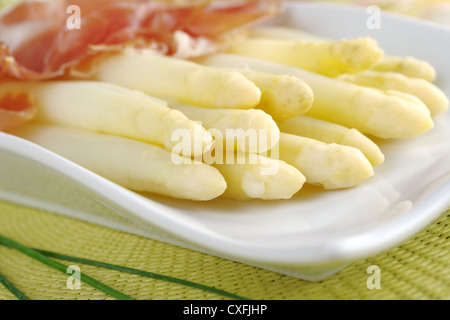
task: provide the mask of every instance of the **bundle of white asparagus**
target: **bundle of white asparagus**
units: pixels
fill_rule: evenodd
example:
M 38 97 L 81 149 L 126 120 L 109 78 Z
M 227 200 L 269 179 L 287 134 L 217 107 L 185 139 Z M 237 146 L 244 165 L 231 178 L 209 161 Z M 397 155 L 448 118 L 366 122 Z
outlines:
M 228 52 L 210 55 L 190 61 L 153 53 L 128 50 L 97 61 L 95 78 L 86 82 L 79 79 L 38 82 L 4 81 L 0 83 L 0 96 L 27 94 L 37 107 L 37 115 L 31 122 L 9 132 L 37 143 L 115 182 L 133 190 L 157 193 L 177 198 L 204 201 L 224 196 L 236 200 L 257 199 L 290 199 L 306 184 L 318 185 L 324 189 L 352 188 L 373 176 L 375 167 L 381 165 L 385 159 L 381 149 L 371 138 L 388 139 L 405 139 L 425 133 L 433 128 L 433 117 L 446 111 L 450 101 L 434 83 L 435 71 L 427 62 L 408 57 L 386 56 L 373 39 L 365 38 L 336 41 L 321 39 L 292 28 L 280 27 L 258 27 L 229 41 Z

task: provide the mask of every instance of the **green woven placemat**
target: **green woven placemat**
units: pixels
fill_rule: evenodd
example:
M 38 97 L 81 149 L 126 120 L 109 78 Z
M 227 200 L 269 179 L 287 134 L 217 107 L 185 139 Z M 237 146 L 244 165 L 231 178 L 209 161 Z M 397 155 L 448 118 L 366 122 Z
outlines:
M 357 261 L 336 274 L 320 282 L 310 282 L 228 260 L 223 259 L 168 244 L 59 215 L 0 201 L 0 234 L 32 247 L 163 274 L 211 286 L 252 299 L 264 300 L 335 299 L 450 299 L 450 210 L 442 214 L 437 220 L 415 236 L 398 247 L 370 258 Z M 108 295 L 82 282 L 80 289 L 69 289 L 66 283 L 69 275 L 54 270 L 24 255 L 16 250 L 0 246 L 0 273 L 31 299 L 60 300 L 95 300 L 114 299 Z M 124 293 L 137 299 L 179 300 L 192 299 L 217 300 L 226 298 L 220 295 L 173 283 L 77 263 L 83 272 Z M 367 268 L 372 265 L 379 266 L 381 289 L 369 289 L 367 285 L 368 277 Z M 0 285 L 0 300 L 16 299 L 10 292 Z

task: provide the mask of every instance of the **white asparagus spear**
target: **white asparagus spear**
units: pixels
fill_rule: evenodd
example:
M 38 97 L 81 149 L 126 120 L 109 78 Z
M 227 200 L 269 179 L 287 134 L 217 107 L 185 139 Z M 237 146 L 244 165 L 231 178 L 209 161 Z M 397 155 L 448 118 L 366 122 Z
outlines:
M 385 54 L 383 56 L 371 69 L 376 71 L 387 72 L 397 72 L 409 77 L 420 78 L 430 82 L 434 81 L 436 77 L 436 70 L 431 64 L 426 61 L 409 56 L 405 57 Z M 276 39 L 316 41 L 326 41 L 327 39 L 303 30 L 288 27 L 276 26 L 266 26 L 249 29 L 248 36 L 257 38 L 260 37 L 267 37 Z
M 344 73 L 354 73 L 369 69 L 377 63 L 383 57 L 383 52 L 374 39 L 367 37 L 338 40 L 337 41 L 325 40 L 297 40 L 266 38 L 240 38 L 231 42 L 227 49 L 228 53 L 247 56 L 301 68 L 314 72 L 328 76 L 335 76 Z
M 216 163 L 212 165 L 219 170 L 224 177 L 228 186 L 222 197 L 231 198 L 235 200 L 246 200 L 255 199 L 270 200 L 289 199 L 301 189 L 306 179 L 299 170 L 283 161 L 275 159 L 271 159 L 260 155 L 237 153 L 232 156 L 233 161 L 230 163 Z
M 178 130 L 186 130 L 191 138 L 191 148 L 182 150 L 186 156 L 199 156 L 212 148 L 213 140 L 211 134 L 199 124 L 189 119 L 180 112 L 169 108 L 166 102 L 149 96 L 143 93 L 105 82 L 93 81 L 51 81 L 49 82 L 4 82 L 0 84 L 0 91 L 25 92 L 33 97 L 37 106 L 36 121 L 61 125 L 93 131 L 119 135 L 159 145 L 171 150 L 179 142 L 172 140 L 172 134 Z
M 361 151 L 371 163 L 373 167 L 383 164 L 385 158 L 377 144 L 354 128 L 349 128 L 327 121 L 303 115 L 278 123 L 279 128 L 283 132 L 301 136 L 321 141 L 329 144 L 333 143 L 355 147 Z
M 270 115 L 259 109 L 239 109 L 219 108 L 213 109 L 184 104 L 172 99 L 167 99 L 169 107 L 180 111 L 190 119 L 200 122 L 203 127 L 210 130 L 216 142 L 215 144 L 220 143 L 224 146 L 224 150 L 232 151 L 237 150 L 243 152 L 264 153 L 278 143 L 280 131 L 276 123 Z
M 153 96 L 170 96 L 186 103 L 213 108 L 238 108 L 247 109 L 253 107 L 259 103 L 262 94 L 255 84 L 236 71 L 221 70 L 200 65 L 190 61 L 148 52 L 138 52 L 131 50 L 99 60 L 96 66 L 96 76 L 98 80 L 115 83 L 133 89 L 139 90 Z
M 58 154 L 122 186 L 136 191 L 156 193 L 177 198 L 204 201 L 219 197 L 226 190 L 226 182 L 218 170 L 204 163 L 192 161 L 188 164 L 173 164 L 171 152 L 160 147 L 128 138 L 51 125 L 38 125 L 29 123 L 10 132 L 10 133 L 33 142 Z
M 325 189 L 337 189 L 354 187 L 374 174 L 373 167 L 361 151 L 353 147 L 336 144 L 327 144 L 314 139 L 303 137 L 282 132 L 280 136 L 279 151 L 279 158 L 297 168 L 305 176 L 308 183 L 321 186 Z
M 388 71 L 384 72 L 368 70 L 354 74 L 343 74 L 338 77 L 338 79 L 364 86 L 376 88 L 383 90 L 395 90 L 413 95 L 419 98 L 428 108 L 430 110 L 431 116 L 435 116 L 441 114 L 447 110 L 449 105 L 449 100 L 443 92 L 434 84 L 424 79 L 407 77 L 401 73 Z
M 436 79 L 436 71 L 434 67 L 429 63 L 427 61 L 421 60 L 411 56 L 404 57 L 398 56 L 392 56 L 386 55 L 377 63 L 371 68 L 376 71 L 387 72 L 397 72 L 409 77 L 423 79 L 427 81 L 432 82 Z
M 382 138 L 407 138 L 425 133 L 435 126 L 426 106 L 416 97 L 395 91 L 385 91 L 361 86 L 325 76 L 305 70 L 258 59 L 229 54 L 216 54 L 196 60 L 200 63 L 211 66 L 217 66 L 237 68 L 244 68 L 276 74 L 288 74 L 302 79 L 311 87 L 314 93 L 313 107 L 305 114 L 342 125 L 351 128 L 355 128 L 363 133 Z
M 261 91 L 261 99 L 257 107 L 269 114 L 276 120 L 285 120 L 305 113 L 311 108 L 314 98 L 313 90 L 302 80 L 296 77 L 285 75 L 278 75 L 250 70 L 239 69 L 239 72 L 254 83 Z

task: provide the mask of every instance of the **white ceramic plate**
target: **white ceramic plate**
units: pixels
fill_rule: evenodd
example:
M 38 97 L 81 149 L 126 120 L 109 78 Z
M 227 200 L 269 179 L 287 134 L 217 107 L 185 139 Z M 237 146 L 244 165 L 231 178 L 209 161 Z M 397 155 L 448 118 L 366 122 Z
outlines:
M 353 261 L 379 253 L 401 243 L 425 227 L 450 205 L 450 111 L 435 119 L 436 127 L 426 135 L 403 141 L 391 141 L 380 145 L 386 157 L 385 163 L 376 169 L 375 176 L 354 189 L 324 192 L 314 187 L 306 187 L 290 201 L 254 201 L 241 203 L 220 199 L 205 203 L 197 203 L 135 193 L 121 187 L 51 152 L 29 142 L 0 132 L 0 199 L 43 209 L 145 236 L 170 243 L 308 280 L 320 280 L 338 271 Z M 368 30 L 366 23 L 368 16 L 365 9 L 326 4 L 292 3 L 279 23 L 297 27 L 331 38 L 373 36 L 387 53 L 401 55 L 412 55 L 431 62 L 440 74 L 436 82 L 450 97 L 450 30 L 435 25 L 393 15 L 382 15 L 380 29 Z

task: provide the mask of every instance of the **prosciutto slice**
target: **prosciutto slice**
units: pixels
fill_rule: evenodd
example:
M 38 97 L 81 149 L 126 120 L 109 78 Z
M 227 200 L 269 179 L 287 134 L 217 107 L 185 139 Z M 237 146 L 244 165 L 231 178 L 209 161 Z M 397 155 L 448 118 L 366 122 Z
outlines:
M 0 131 L 4 131 L 9 130 L 21 125 L 27 121 L 31 120 L 36 113 L 37 108 L 31 96 L 25 92 L 13 92 L 15 93 L 8 92 L 10 93 L 3 94 L 0 98 Z
M 23 2 L 0 16 L 0 76 L 8 76 L 21 80 L 38 80 L 52 78 L 62 74 L 69 68 L 88 56 L 101 50 L 117 50 L 126 45 L 157 48 L 167 55 L 175 54 L 174 32 L 181 31 L 193 38 L 203 37 L 213 40 L 233 30 L 269 18 L 274 13 L 274 1 L 247 1 L 241 5 L 214 6 L 203 3 L 180 6 L 146 0 L 53 0 L 51 1 L 33 1 Z M 67 10 L 71 6 L 79 7 L 79 29 L 68 28 L 72 13 Z
M 227 0 L 222 6 L 214 5 L 209 1 L 198 1 L 184 6 L 154 1 L 144 0 L 54 0 L 50 1 L 27 1 L 0 13 L 0 81 L 7 78 L 22 81 L 40 81 L 58 77 L 81 65 L 93 57 L 103 53 L 122 49 L 128 46 L 157 50 L 164 54 L 175 55 L 178 49 L 175 34 L 181 32 L 191 40 L 206 39 L 212 42 L 218 42 L 221 37 L 240 28 L 265 21 L 276 15 L 279 8 L 278 1 L 270 0 L 241 1 L 237 4 Z M 6 97 L 0 93 L 0 130 L 20 124 L 21 120 L 26 121 L 33 115 L 31 99 Z M 79 28 L 72 28 L 73 20 L 78 18 Z M 201 50 L 194 50 L 195 54 L 202 54 Z

